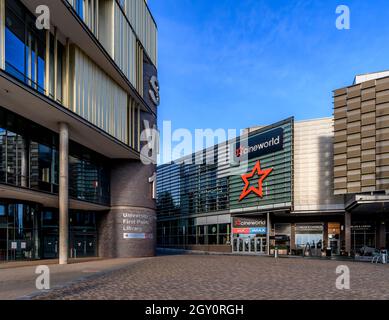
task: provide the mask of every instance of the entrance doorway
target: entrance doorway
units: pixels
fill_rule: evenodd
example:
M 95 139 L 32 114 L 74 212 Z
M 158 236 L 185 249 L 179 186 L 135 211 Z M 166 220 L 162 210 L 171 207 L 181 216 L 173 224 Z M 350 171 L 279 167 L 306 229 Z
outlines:
M 341 230 L 340 223 L 333 223 L 329 222 L 328 225 L 328 245 L 331 249 L 332 254 L 337 255 L 341 254 L 340 253 L 340 232 Z
M 95 257 L 96 255 L 97 250 L 96 243 L 97 245 L 96 236 L 92 234 L 93 235 L 87 234 L 89 235 L 76 235 L 74 236 L 71 250 L 71 258 Z
M 51 259 L 58 258 L 58 253 L 59 249 L 58 244 L 58 236 L 54 235 L 45 235 L 43 241 L 43 258 L 47 259 Z
M 233 240 L 233 252 L 242 253 L 262 254 L 266 254 L 267 252 L 267 241 L 266 237 L 253 237 L 247 236 L 249 237 L 234 237 Z

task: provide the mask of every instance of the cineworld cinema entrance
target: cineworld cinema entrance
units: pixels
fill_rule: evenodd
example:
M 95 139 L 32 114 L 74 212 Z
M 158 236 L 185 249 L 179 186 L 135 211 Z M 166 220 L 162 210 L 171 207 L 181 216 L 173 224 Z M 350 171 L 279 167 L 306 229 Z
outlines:
M 242 253 L 268 254 L 268 244 L 269 242 L 267 228 L 267 218 L 259 216 L 257 217 L 233 217 L 233 246 L 232 251 Z

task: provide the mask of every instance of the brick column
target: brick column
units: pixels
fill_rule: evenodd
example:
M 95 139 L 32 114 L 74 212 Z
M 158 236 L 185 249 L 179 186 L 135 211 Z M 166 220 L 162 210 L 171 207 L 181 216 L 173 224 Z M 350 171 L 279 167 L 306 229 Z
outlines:
M 119 258 L 130 257 L 138 257 L 153 256 L 155 253 L 156 241 L 156 210 L 152 192 L 152 186 L 148 179 L 153 176 L 155 169 L 155 165 L 144 165 L 140 161 L 132 160 L 112 160 L 111 177 L 111 209 L 108 213 L 104 215 L 100 221 L 98 229 L 99 237 L 99 255 L 103 257 Z

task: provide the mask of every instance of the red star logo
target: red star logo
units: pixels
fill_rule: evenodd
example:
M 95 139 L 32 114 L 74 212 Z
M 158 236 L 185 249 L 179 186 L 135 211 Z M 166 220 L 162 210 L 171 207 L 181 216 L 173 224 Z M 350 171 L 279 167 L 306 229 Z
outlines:
M 244 174 L 241 177 L 245 184 L 244 188 L 240 196 L 239 201 L 241 201 L 242 200 L 252 192 L 253 192 L 262 198 L 263 196 L 263 185 L 262 187 L 263 182 L 272 171 L 273 170 L 272 168 L 268 169 L 261 170 L 260 164 L 259 160 L 255 165 L 253 169 L 250 173 Z M 250 188 L 250 183 L 248 179 L 252 178 L 256 173 L 259 177 L 260 177 L 258 181 L 258 188 L 256 188 L 252 186 Z

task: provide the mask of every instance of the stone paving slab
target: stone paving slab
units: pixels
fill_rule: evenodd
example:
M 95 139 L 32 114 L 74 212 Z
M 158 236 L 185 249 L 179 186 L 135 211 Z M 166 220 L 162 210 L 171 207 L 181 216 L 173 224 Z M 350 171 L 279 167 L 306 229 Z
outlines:
M 109 299 L 120 300 L 124 299 L 145 300 L 190 300 L 194 299 L 213 300 L 247 300 L 290 299 L 302 300 L 321 299 L 330 300 L 369 299 L 389 299 L 389 265 L 354 262 L 313 260 L 314 259 L 276 259 L 268 257 L 249 256 L 205 255 L 167 255 L 136 262 L 124 268 L 99 276 L 35 297 L 33 299 Z M 338 290 L 335 285 L 337 276 L 336 269 L 340 265 L 348 265 L 351 275 L 351 290 Z
M 60 287 L 81 279 L 85 279 L 88 277 L 95 276 L 105 272 L 109 272 L 150 258 L 130 258 L 128 259 L 117 259 L 97 260 L 75 263 L 67 265 L 47 265 L 50 269 L 50 281 L 51 288 Z M 12 300 L 34 295 L 40 291 L 37 291 L 35 283 L 38 276 L 35 272 L 37 266 L 34 264 L 22 267 L 8 268 L 0 269 L 0 300 Z M 41 261 L 39 265 L 44 265 L 46 261 Z

